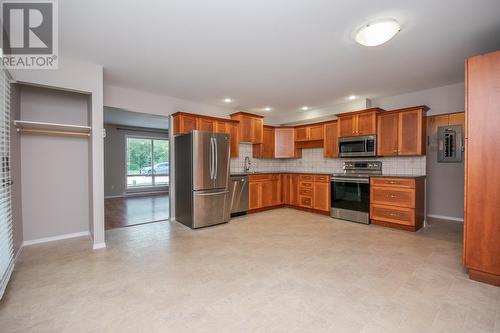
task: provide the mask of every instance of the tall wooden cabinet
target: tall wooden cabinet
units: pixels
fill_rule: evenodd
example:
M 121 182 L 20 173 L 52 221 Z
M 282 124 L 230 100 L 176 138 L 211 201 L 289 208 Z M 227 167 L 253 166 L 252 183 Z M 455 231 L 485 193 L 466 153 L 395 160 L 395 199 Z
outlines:
M 338 157 L 338 130 L 337 121 L 331 121 L 333 122 L 328 122 L 324 124 L 324 157 L 330 157 L 334 158 Z
M 258 144 L 263 143 L 263 116 L 248 113 L 244 112 L 238 112 L 230 115 L 231 119 L 239 121 L 238 132 L 239 130 L 239 141 L 247 143 Z
M 500 286 L 500 174 L 499 170 L 500 162 L 500 132 L 499 128 L 500 120 L 500 51 L 470 58 L 466 60 L 466 92 L 465 171 L 464 257 L 464 262 L 469 271 L 470 278 L 476 280 Z
M 426 106 L 418 106 L 416 107 L 401 109 L 388 112 L 383 112 L 378 115 L 377 124 L 377 156 L 407 156 L 424 155 L 426 151 L 425 138 L 426 129 L 425 122 L 425 113 L 429 108 Z

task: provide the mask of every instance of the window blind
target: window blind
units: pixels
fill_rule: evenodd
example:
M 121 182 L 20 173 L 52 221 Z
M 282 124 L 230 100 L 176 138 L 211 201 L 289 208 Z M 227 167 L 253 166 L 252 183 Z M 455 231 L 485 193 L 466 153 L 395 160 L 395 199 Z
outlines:
M 13 269 L 14 263 L 13 242 L 12 221 L 11 198 L 11 184 L 10 161 L 10 76 L 6 70 L 0 68 L 0 299 L 2 297 Z

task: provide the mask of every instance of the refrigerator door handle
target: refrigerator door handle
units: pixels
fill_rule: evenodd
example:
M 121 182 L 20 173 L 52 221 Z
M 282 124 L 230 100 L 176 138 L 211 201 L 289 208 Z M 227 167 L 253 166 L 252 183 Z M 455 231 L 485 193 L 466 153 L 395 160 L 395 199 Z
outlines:
M 210 163 L 210 178 L 213 180 L 215 177 L 215 146 L 214 139 L 212 136 L 210 139 L 210 150 L 211 148 L 210 155 L 211 160 Z
M 213 138 L 214 144 L 214 150 L 215 154 L 214 163 L 215 167 L 214 168 L 214 179 L 217 179 L 218 169 L 218 144 L 216 138 Z

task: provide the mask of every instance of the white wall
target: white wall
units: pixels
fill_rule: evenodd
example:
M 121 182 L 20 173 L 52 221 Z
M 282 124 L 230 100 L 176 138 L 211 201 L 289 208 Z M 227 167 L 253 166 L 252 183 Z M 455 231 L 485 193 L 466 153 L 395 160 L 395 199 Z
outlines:
M 427 115 L 433 115 L 460 112 L 464 111 L 465 90 L 463 81 L 449 85 L 398 95 L 372 99 L 372 106 L 381 108 L 387 110 L 402 108 L 419 105 L 427 105 L 430 109 Z
M 104 233 L 104 199 L 103 156 L 103 71 L 102 66 L 62 57 L 59 60 L 59 69 L 55 70 L 28 70 L 24 69 L 11 71 L 12 76 L 17 82 L 85 93 L 90 95 L 90 123 L 92 127 L 91 145 L 89 155 L 92 158 L 86 160 L 92 172 L 89 182 L 91 186 L 90 195 L 90 208 L 91 212 L 89 221 L 91 234 L 94 248 L 100 248 L 105 246 Z

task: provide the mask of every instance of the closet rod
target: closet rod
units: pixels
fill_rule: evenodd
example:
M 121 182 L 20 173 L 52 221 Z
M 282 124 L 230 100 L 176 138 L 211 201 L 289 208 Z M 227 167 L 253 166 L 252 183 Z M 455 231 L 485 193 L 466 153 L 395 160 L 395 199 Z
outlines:
M 90 137 L 90 133 L 86 133 L 70 131 L 45 130 L 41 129 L 33 129 L 21 128 L 17 128 L 17 131 L 22 134 L 42 135 L 57 136 L 79 137 L 87 138 Z

